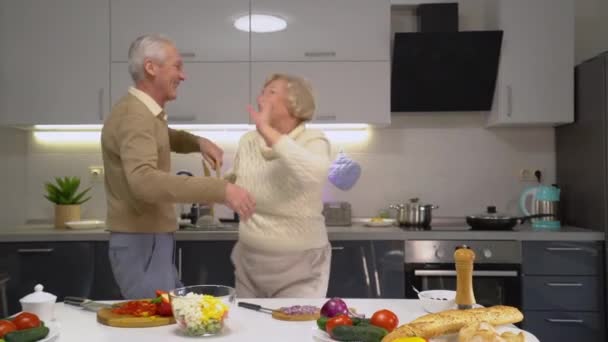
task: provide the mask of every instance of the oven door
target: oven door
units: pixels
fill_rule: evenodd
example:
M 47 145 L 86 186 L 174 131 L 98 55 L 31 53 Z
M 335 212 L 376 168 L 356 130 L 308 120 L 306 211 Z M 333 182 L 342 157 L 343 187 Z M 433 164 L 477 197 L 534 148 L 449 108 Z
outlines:
M 475 297 L 477 303 L 484 306 L 501 305 L 508 305 L 517 307 L 521 307 L 521 294 L 520 271 L 519 265 L 505 264 L 507 265 L 477 265 L 473 273 L 473 285 Z M 453 264 L 439 265 L 420 264 L 418 265 L 406 265 L 405 284 L 406 298 L 418 299 L 417 295 L 413 289 L 414 286 L 420 291 L 437 289 L 456 290 L 456 272 Z

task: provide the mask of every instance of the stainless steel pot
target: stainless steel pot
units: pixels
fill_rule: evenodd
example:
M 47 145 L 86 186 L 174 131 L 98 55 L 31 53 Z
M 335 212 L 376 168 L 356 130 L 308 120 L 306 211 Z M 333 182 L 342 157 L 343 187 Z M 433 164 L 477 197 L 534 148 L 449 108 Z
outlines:
M 396 221 L 399 226 L 412 227 L 418 227 L 429 228 L 432 220 L 432 210 L 440 208 L 438 206 L 429 204 L 420 204 L 418 198 L 411 198 L 408 203 L 390 205 L 390 208 L 397 210 Z

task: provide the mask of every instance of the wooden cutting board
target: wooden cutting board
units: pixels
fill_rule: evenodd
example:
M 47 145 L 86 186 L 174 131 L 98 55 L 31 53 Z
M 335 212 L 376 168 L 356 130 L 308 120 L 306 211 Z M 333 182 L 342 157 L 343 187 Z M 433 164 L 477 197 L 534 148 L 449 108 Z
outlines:
M 155 316 L 145 317 L 137 317 L 129 315 L 121 315 L 112 312 L 110 308 L 103 308 L 97 312 L 97 321 L 102 324 L 115 327 L 134 328 L 152 327 L 168 325 L 176 323 L 174 317 Z

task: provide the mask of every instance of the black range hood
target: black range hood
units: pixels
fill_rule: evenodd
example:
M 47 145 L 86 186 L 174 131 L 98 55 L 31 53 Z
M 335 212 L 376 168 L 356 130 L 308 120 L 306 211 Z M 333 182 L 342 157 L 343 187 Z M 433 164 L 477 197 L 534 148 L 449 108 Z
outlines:
M 427 31 L 408 33 L 395 33 L 393 52 L 391 79 L 391 112 L 446 111 L 486 111 L 491 109 L 496 81 L 502 38 L 502 31 L 459 31 L 455 30 L 447 31 L 444 24 L 433 25 L 433 22 L 441 23 L 454 22 L 446 19 L 445 4 L 433 5 L 424 6 L 424 17 L 419 19 L 419 29 Z M 454 12 L 457 24 L 457 6 Z M 432 6 L 438 10 L 434 12 Z

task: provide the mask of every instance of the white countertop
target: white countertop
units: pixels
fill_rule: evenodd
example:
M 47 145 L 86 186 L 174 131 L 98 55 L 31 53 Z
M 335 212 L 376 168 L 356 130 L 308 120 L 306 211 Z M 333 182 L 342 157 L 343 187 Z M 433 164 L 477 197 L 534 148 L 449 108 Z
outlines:
M 313 341 L 313 334 L 317 334 L 316 322 L 312 321 L 304 322 L 288 322 L 275 320 L 268 314 L 234 306 L 227 323 L 228 331 L 220 336 L 208 338 L 195 338 L 182 335 L 177 325 L 148 328 L 116 328 L 99 324 L 96 320 L 96 314 L 73 306 L 58 303 L 56 309 L 56 320 L 60 326 L 59 342 L 94 342 L 109 341 L 113 342 L 124 341 L 160 342 L 171 341 L 204 341 L 209 340 L 227 342 L 259 341 L 270 342 L 284 342 Z M 398 317 L 401 325 L 425 314 L 418 300 L 396 299 L 345 299 L 346 304 L 369 317 L 376 311 L 382 309 L 388 309 L 394 312 Z M 311 305 L 322 306 L 326 299 L 243 299 L 242 301 L 258 304 L 268 308 L 276 308 L 293 305 Z

